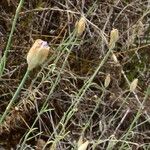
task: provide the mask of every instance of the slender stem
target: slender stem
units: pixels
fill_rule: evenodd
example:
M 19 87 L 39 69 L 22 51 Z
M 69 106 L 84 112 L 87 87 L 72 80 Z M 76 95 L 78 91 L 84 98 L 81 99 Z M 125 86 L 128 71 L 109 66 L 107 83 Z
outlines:
M 5 68 L 7 55 L 8 51 L 10 48 L 11 43 L 13 34 L 14 32 L 17 21 L 19 14 L 20 11 L 22 6 L 23 6 L 24 0 L 20 0 L 19 4 L 16 10 L 16 11 L 12 25 L 11 32 L 10 32 L 6 47 L 5 52 L 4 50 L 4 54 L 0 61 L 0 77 L 2 75 Z
M 103 59 L 100 63 L 99 65 L 93 74 L 90 78 L 90 79 L 86 81 L 82 88 L 81 88 L 79 92 L 76 96 L 75 100 L 74 101 L 68 109 L 64 114 L 63 117 L 62 117 L 60 122 L 57 126 L 56 129 L 57 130 L 61 124 L 60 123 L 63 123 L 64 128 L 65 126 L 66 125 L 68 120 L 73 116 L 75 111 L 74 110 L 73 108 L 76 108 L 79 103 L 80 103 L 80 101 L 87 90 L 91 84 L 94 78 L 98 72 L 107 60 L 113 50 L 114 49 L 110 48 Z M 62 131 L 61 129 L 60 133 L 61 135 L 61 131 Z
M 145 102 L 148 98 L 148 97 L 150 94 L 150 86 L 148 86 L 147 91 L 141 106 L 140 107 L 137 112 L 136 117 L 135 115 L 134 119 L 129 127 L 129 129 L 128 129 L 126 134 L 124 135 L 123 136 L 123 140 L 126 141 L 129 135 L 134 128 L 134 125 L 136 122 L 140 117 L 143 109 L 143 106 Z M 124 145 L 125 144 L 122 144 L 119 150 L 122 150 Z
M 22 80 L 15 93 L 7 106 L 4 113 L 0 119 L 0 125 L 2 123 L 6 116 L 11 107 L 15 101 L 17 97 L 21 90 L 21 89 L 23 86 L 27 78 L 30 71 L 29 72 L 28 68 Z

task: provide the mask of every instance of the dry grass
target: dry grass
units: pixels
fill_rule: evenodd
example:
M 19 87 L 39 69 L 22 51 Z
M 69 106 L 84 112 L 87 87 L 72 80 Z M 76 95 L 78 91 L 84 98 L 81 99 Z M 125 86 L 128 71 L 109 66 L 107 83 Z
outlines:
M 0 113 L 3 114 L 8 104 L 20 83 L 26 71 L 27 66 L 26 59 L 27 52 L 35 40 L 39 38 L 47 41 L 53 51 L 49 54 L 49 59 L 44 65 L 35 69 L 31 72 L 14 105 L 4 121 L 0 126 L 0 146 L 6 149 L 34 149 L 69 150 L 78 148 L 78 140 L 82 137 L 83 142 L 89 141 L 88 150 L 107 150 L 150 149 L 150 96 L 149 98 L 150 91 L 149 87 L 150 81 L 150 58 L 149 21 L 150 3 L 146 0 L 117 0 L 114 2 L 109 0 L 101 1 L 86 0 L 86 2 L 77 0 L 49 0 L 45 1 L 39 0 L 32 0 L 29 2 L 25 1 L 19 15 L 9 51 L 6 60 L 6 66 L 4 71 L 0 78 L 0 98 L 1 102 L 0 109 Z M 6 46 L 12 25 L 12 21 L 19 2 L 14 0 L 8 1 L 2 0 L 0 3 L 0 56 L 3 56 Z M 120 37 L 112 54 L 108 47 L 110 33 L 113 28 L 118 28 Z M 75 37 L 75 25 L 82 15 L 86 17 L 86 31 L 79 37 Z M 130 84 L 136 77 L 138 80 L 138 85 L 134 91 L 130 91 Z M 107 88 L 104 86 L 105 80 L 110 73 L 110 83 Z M 116 61 L 113 60 L 116 56 Z

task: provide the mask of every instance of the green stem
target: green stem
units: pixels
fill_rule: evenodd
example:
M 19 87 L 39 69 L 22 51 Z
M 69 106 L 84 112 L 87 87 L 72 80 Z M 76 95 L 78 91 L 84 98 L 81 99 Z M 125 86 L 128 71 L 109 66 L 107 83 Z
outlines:
M 127 139 L 129 135 L 131 132 L 132 131 L 133 131 L 135 123 L 136 123 L 136 120 L 137 122 L 140 117 L 143 109 L 143 106 L 145 102 L 148 98 L 150 94 L 150 86 L 148 86 L 147 91 L 141 106 L 140 107 L 137 112 L 136 116 L 135 116 L 133 121 L 129 127 L 129 129 L 128 129 L 126 134 L 124 135 L 123 136 L 123 140 L 126 141 L 127 141 Z M 123 143 L 119 149 L 120 150 L 122 150 L 124 146 L 124 145 Z
M 0 119 L 0 125 L 2 123 L 6 116 L 11 107 L 15 101 L 17 97 L 21 90 L 21 89 L 23 86 L 27 78 L 30 71 L 29 72 L 28 68 L 20 84 L 12 98 L 6 108 L 4 113 Z
M 24 0 L 20 0 L 19 4 L 16 10 L 16 11 L 12 25 L 11 32 L 10 32 L 8 40 L 5 51 L 4 50 L 4 54 L 0 61 L 0 77 L 3 73 L 5 68 L 7 55 L 8 51 L 10 48 L 11 43 L 13 34 L 14 32 L 17 21 L 19 14 L 19 13 L 24 2 Z

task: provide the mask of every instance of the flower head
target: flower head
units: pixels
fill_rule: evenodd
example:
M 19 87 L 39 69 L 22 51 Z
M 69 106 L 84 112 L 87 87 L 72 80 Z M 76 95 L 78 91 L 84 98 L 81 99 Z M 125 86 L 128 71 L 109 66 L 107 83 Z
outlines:
M 47 58 L 49 51 L 50 47 L 49 47 L 47 42 L 40 39 L 37 39 L 30 49 L 27 55 L 27 57 L 28 69 L 31 70 L 33 69 L 44 62 Z

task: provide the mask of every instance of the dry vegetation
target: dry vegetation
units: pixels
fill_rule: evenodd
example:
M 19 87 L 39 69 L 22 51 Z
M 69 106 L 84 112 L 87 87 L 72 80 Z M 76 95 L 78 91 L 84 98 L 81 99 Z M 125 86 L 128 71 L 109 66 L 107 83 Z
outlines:
M 0 147 L 6 149 L 33 149 L 40 150 L 44 149 L 59 150 L 65 150 L 78 149 L 78 145 L 89 140 L 88 149 L 91 150 L 146 150 L 150 149 L 150 88 L 148 88 L 150 81 L 150 36 L 149 32 L 150 2 L 147 0 L 84 0 L 25 0 L 19 14 L 6 60 L 6 66 L 4 71 L 0 78 L 0 113 L 3 114 L 8 104 L 20 83 L 26 71 L 27 66 L 26 57 L 28 51 L 35 40 L 39 38 L 49 42 L 51 49 L 47 62 L 43 65 L 31 71 L 15 103 L 0 126 Z M 14 16 L 20 0 L 0 0 L 0 58 L 3 56 L 11 29 Z M 118 29 L 119 33 L 119 38 L 113 51 L 106 60 L 105 58 L 108 51 L 108 45 L 110 32 L 114 28 Z M 77 37 L 74 32 L 76 22 L 80 19 L 81 15 L 86 17 L 86 29 L 82 35 Z M 130 83 L 136 78 L 138 78 L 138 85 L 134 91 L 131 90 Z M 106 83 L 106 77 L 110 80 L 110 84 Z M 115 63 L 113 55 L 118 59 Z

